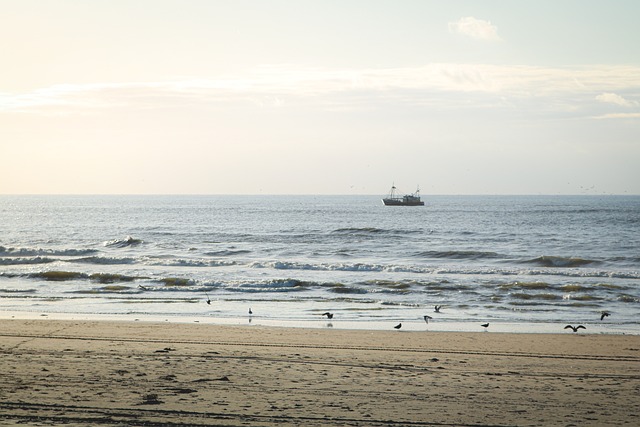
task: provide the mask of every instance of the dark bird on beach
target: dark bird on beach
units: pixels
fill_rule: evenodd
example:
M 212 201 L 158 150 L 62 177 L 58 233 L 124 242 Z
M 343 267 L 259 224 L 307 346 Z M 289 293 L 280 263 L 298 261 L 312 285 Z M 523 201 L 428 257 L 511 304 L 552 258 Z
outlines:
M 482 327 L 485 328 L 486 331 L 489 326 L 489 323 L 484 323 L 486 324 L 481 324 Z
M 610 313 L 606 311 L 602 311 L 604 312 L 601 312 L 601 318 L 599 319 L 603 320 L 606 317 L 610 316 Z
M 327 316 L 328 319 L 332 319 L 334 315 L 333 314 L 329 312 L 326 312 L 321 315 L 323 316 Z
M 439 313 L 440 313 L 440 309 L 442 308 L 442 305 L 438 305 L 434 306 L 434 312 Z
M 587 330 L 585 329 L 587 328 L 582 325 L 575 326 L 575 327 L 571 325 L 568 325 L 563 328 L 565 329 L 572 329 L 574 333 L 578 331 L 579 329 L 583 329 Z
M 394 328 L 399 330 L 402 326 L 402 323 L 397 324 L 399 325 L 394 326 Z
M 206 303 L 209 305 L 211 304 L 211 301 L 208 295 L 209 294 L 205 294 L 207 297 Z
M 424 319 L 427 324 L 428 324 L 430 319 L 432 319 L 432 317 L 427 315 L 426 315 L 422 317 L 424 318 Z

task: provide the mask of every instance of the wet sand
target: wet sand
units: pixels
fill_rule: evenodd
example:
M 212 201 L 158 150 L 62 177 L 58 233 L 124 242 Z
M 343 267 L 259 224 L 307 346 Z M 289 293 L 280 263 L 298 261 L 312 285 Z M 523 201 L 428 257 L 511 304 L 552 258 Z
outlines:
M 0 425 L 46 425 L 243 426 L 406 426 L 609 425 L 636 425 L 640 416 L 640 335 L 552 334 L 514 334 L 483 332 L 471 333 L 339 330 L 163 323 L 0 319 Z

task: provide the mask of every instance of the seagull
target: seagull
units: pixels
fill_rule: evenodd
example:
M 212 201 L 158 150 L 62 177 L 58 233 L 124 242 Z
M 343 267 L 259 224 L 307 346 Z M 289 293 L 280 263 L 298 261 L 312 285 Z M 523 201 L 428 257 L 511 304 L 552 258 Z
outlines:
M 574 333 L 578 331 L 580 329 L 585 329 L 586 331 L 586 327 L 582 326 L 584 325 L 579 325 L 575 327 L 571 325 L 568 325 L 563 328 L 565 329 L 572 329 Z
M 489 323 L 484 323 L 486 324 L 481 324 L 482 327 L 485 328 L 486 331 L 489 326 Z
M 394 328 L 399 330 L 402 326 L 402 323 L 397 324 L 399 325 L 394 326 Z
M 438 305 L 434 306 L 434 312 L 439 313 L 440 313 L 440 309 L 442 308 L 442 305 Z
M 434 319 L 430 316 L 427 315 L 423 316 L 424 319 L 427 324 L 428 324 L 430 319 Z
M 332 319 L 334 315 L 333 314 L 329 312 L 326 312 L 321 315 L 323 316 L 327 316 L 328 319 Z
M 211 300 L 209 298 L 208 294 L 205 294 L 207 297 L 206 303 L 209 305 L 211 304 Z
M 610 313 L 606 311 L 602 311 L 604 312 L 601 312 L 601 318 L 599 319 L 603 320 L 606 317 L 610 316 Z

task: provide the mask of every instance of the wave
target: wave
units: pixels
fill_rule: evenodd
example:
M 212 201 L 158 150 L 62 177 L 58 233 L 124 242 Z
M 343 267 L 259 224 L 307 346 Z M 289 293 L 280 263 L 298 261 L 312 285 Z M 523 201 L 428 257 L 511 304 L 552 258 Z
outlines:
M 39 257 L 31 258 L 18 257 L 16 258 L 0 258 L 0 265 L 22 265 L 27 264 L 25 265 L 36 264 L 44 264 L 54 262 L 57 260 L 50 258 L 37 256 Z
M 521 282 L 517 281 L 512 283 L 502 284 L 497 287 L 504 290 L 517 289 L 528 289 L 534 290 L 549 289 L 553 287 L 551 284 L 544 282 Z
M 546 301 L 561 300 L 562 296 L 554 294 L 548 293 L 531 294 L 521 293 L 511 293 L 510 297 L 517 300 L 544 300 Z
M 97 250 L 91 249 L 49 249 L 17 248 L 8 248 L 0 245 L 0 256 L 7 257 L 26 257 L 49 256 L 80 256 L 92 254 L 97 252 Z
M 94 256 L 88 257 L 74 259 L 73 262 L 82 263 L 102 265 L 121 265 L 135 264 L 138 260 L 134 258 L 123 258 L 109 257 Z
M 256 268 L 271 268 L 281 270 L 307 270 L 330 271 L 370 271 L 377 272 L 384 271 L 386 267 L 382 265 L 375 264 L 357 263 L 344 264 L 342 263 L 330 263 L 314 264 L 283 261 L 268 261 L 266 262 L 253 262 L 249 264 L 249 267 Z
M 157 261 L 153 261 L 147 262 L 147 264 L 155 266 L 182 267 L 221 267 L 237 265 L 238 263 L 234 261 L 230 261 L 226 260 L 222 261 L 218 260 L 209 260 L 187 259 L 181 259 L 173 259 Z
M 68 271 L 44 271 L 46 272 L 31 273 L 26 276 L 33 279 L 42 279 L 48 281 L 60 281 L 58 282 L 77 280 L 89 280 L 101 283 L 130 282 L 141 279 L 148 279 L 148 277 L 138 276 L 131 276 L 119 274 L 105 273 L 97 273 L 89 274 L 80 272 Z
M 240 255 L 251 253 L 251 251 L 249 250 L 222 250 L 218 251 L 208 252 L 204 255 L 211 256 L 223 256 L 221 257 Z
M 472 251 L 458 251 L 453 250 L 449 251 L 426 251 L 415 254 L 416 257 L 443 259 L 470 260 L 489 259 L 499 258 L 504 257 L 494 252 Z
M 104 242 L 104 246 L 107 247 L 121 248 L 140 245 L 144 242 L 139 239 L 135 239 L 131 236 L 127 236 L 123 239 L 117 239 L 109 241 Z
M 317 283 L 292 279 L 271 279 L 273 280 L 260 281 L 252 283 L 242 283 L 229 286 L 226 290 L 230 291 L 239 292 L 259 293 L 260 292 L 296 292 L 308 290 L 310 288 L 317 285 Z
M 269 268 L 279 270 L 339 271 L 370 272 L 428 274 L 479 275 L 496 276 L 527 275 L 533 276 L 540 275 L 550 275 L 549 269 L 537 269 L 482 267 L 421 266 L 390 264 L 391 265 L 361 263 L 318 263 L 320 264 L 288 261 L 255 261 L 246 265 L 250 268 Z M 551 275 L 565 277 L 580 277 L 636 279 L 640 279 L 640 272 L 636 271 L 576 270 L 554 270 Z
M 349 235 L 373 235 L 386 234 L 401 235 L 421 233 L 423 231 L 418 229 L 410 230 L 389 229 L 385 229 L 374 227 L 348 227 L 346 228 L 341 228 L 333 230 L 330 234 Z
M 524 261 L 525 263 L 536 264 L 545 267 L 578 267 L 591 264 L 597 264 L 601 262 L 599 261 L 587 259 L 570 257 L 550 256 L 541 256 L 536 258 Z

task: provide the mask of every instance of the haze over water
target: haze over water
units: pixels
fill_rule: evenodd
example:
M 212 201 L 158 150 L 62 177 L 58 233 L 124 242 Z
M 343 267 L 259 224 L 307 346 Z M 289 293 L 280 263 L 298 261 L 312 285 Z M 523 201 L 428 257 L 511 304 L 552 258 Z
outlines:
M 481 330 L 479 323 L 491 322 L 490 330 L 561 332 L 565 324 L 585 324 L 588 332 L 640 333 L 640 196 L 425 196 L 425 207 L 386 207 L 374 196 L 0 196 L 0 316 L 109 317 L 128 319 L 348 328 L 389 329 L 399 321 L 409 330 Z M 326 310 L 335 314 L 331 322 L 321 316 Z M 600 321 L 600 313 L 605 310 L 612 315 Z M 434 305 L 444 305 L 440 313 L 434 313 Z M 427 325 L 423 315 L 434 317 Z

